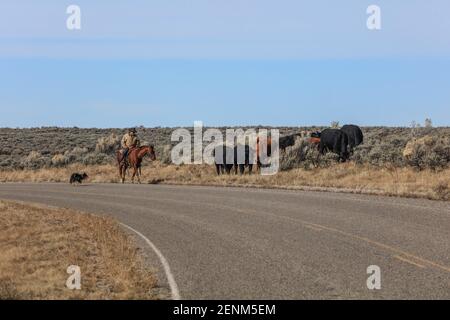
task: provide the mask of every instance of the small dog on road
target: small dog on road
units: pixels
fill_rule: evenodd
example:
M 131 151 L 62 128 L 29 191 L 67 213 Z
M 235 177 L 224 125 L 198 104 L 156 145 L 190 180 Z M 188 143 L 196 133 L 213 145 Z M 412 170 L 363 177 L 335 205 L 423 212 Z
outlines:
M 70 178 L 70 184 L 72 184 L 76 182 L 80 184 L 82 183 L 82 181 L 90 177 L 85 173 L 81 174 L 77 173 L 73 173 Z

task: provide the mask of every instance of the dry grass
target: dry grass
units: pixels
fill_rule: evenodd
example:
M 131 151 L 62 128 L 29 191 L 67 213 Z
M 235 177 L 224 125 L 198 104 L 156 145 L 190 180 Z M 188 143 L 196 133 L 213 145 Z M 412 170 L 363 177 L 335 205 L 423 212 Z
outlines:
M 294 189 L 332 190 L 349 192 L 425 198 L 439 200 L 450 200 L 450 169 L 435 171 L 427 169 L 420 171 L 407 167 L 402 168 L 392 167 L 379 167 L 367 165 L 357 165 L 353 163 L 335 164 L 329 167 L 309 170 L 301 169 L 295 169 L 281 172 L 273 176 L 261 176 L 257 174 L 240 176 L 233 175 L 216 177 L 214 166 L 198 165 L 184 165 L 180 166 L 164 165 L 158 162 L 154 162 L 143 168 L 142 183 L 152 183 L 205 185 L 256 187 Z M 17 170 L 0 172 L 0 182 L 66 182 L 72 172 L 81 172 L 86 171 L 90 177 L 90 182 L 119 182 L 116 168 L 111 165 L 98 165 L 94 166 L 72 165 L 67 167 L 35 170 Z
M 124 232 L 113 219 L 62 209 L 57 209 L 0 200 L 0 299 L 154 299 L 159 298 L 155 290 L 156 279 L 152 272 L 146 269 L 142 259 L 130 237 Z M 78 265 L 81 269 L 81 290 L 68 290 L 65 285 L 69 276 L 66 272 L 69 265 Z

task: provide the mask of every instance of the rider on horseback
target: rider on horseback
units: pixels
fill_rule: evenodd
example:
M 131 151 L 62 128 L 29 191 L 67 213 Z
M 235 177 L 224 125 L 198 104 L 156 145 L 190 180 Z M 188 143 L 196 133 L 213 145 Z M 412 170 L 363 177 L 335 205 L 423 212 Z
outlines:
M 123 136 L 121 143 L 122 149 L 122 161 L 124 160 L 126 161 L 128 157 L 129 153 L 133 148 L 140 147 L 140 141 L 138 137 L 137 136 L 136 129 L 134 128 L 130 128 L 127 133 Z

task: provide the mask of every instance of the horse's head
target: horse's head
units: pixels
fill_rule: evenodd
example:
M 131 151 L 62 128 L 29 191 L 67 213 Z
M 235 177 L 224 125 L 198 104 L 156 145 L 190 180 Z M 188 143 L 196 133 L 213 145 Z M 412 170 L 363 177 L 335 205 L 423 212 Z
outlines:
M 152 161 L 156 160 L 156 156 L 155 152 L 154 147 L 153 145 L 150 145 L 145 148 L 148 148 L 147 153 Z

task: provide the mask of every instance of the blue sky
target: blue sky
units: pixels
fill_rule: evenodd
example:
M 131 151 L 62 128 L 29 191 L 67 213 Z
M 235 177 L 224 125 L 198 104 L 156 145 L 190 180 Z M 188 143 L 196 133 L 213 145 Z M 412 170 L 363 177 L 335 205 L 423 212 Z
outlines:
M 409 125 L 412 120 L 421 122 L 429 116 L 436 125 L 450 125 L 450 3 L 445 0 L 418 1 L 412 0 L 387 1 L 383 0 L 312 1 L 290 0 L 237 0 L 77 1 L 19 1 L 4 0 L 0 5 L 0 127 L 61 126 L 100 127 L 126 127 L 134 125 L 159 126 L 188 126 L 201 119 L 206 125 L 325 125 L 333 121 L 366 125 Z M 71 4 L 80 5 L 82 14 L 82 31 L 66 30 L 66 7 Z M 371 3 L 381 6 L 382 31 L 369 31 L 366 27 L 366 9 Z

